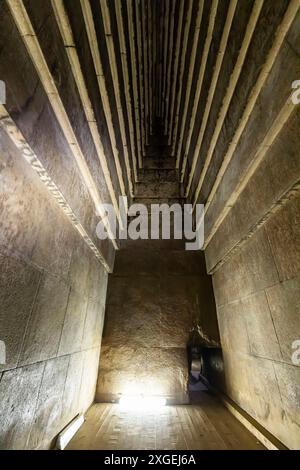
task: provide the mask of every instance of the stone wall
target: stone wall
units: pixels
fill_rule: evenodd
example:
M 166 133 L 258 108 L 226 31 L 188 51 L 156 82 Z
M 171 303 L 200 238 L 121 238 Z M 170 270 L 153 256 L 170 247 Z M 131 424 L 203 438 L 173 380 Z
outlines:
M 96 236 L 96 225 L 99 219 L 92 199 L 70 147 L 54 114 L 46 94 L 5 2 L 1 2 L 0 29 L 0 76 L 6 85 L 7 97 L 5 106 L 11 125 L 1 115 L 0 136 L 0 339 L 6 345 L 6 362 L 0 365 L 0 449 L 46 449 L 52 446 L 57 433 L 71 421 L 77 413 L 85 412 L 94 400 L 105 306 L 107 282 L 107 269 L 113 269 L 114 249 L 109 241 L 100 242 Z M 59 35 L 52 37 L 53 30 L 42 24 L 48 9 L 36 6 L 35 15 L 41 14 L 42 18 L 36 18 L 36 24 L 45 40 L 43 47 L 48 48 L 47 58 L 53 72 L 68 114 L 87 160 L 87 165 L 96 181 L 103 202 L 110 201 L 102 170 L 91 139 L 77 91 Z M 22 148 L 34 153 L 39 162 L 29 163 L 24 152 L 15 147 L 15 136 L 21 142 Z M 73 215 L 66 215 L 63 205 L 59 205 L 55 197 L 59 191 Z M 103 265 L 94 254 L 98 251 L 105 261 Z M 45 28 L 49 35 L 43 36 Z
M 23 159 L 4 132 L 0 129 L 0 181 L 0 231 L 1 235 L 0 256 L 0 338 L 6 344 L 6 364 L 0 364 L 0 448 L 11 449 L 49 448 L 58 432 L 79 412 L 85 412 L 94 399 L 106 295 L 107 273 L 76 231 L 30 167 Z
M 212 272 L 224 361 L 224 371 L 223 383 L 227 394 L 269 431 L 290 448 L 295 449 L 300 447 L 300 367 L 292 362 L 292 343 L 300 337 L 300 319 L 299 312 L 300 290 L 300 258 L 299 254 L 300 200 L 299 186 L 300 166 L 298 137 L 300 120 L 299 109 L 295 109 L 293 116 L 260 165 L 206 249 L 207 271 Z M 210 379 L 222 386 L 217 359 L 215 372 Z M 223 193 L 228 189 L 226 185 L 233 180 L 229 175 L 222 182 Z M 245 135 L 245 145 L 248 141 L 248 151 L 255 143 Z M 218 212 L 210 215 L 213 222 Z M 294 54 L 293 60 L 300 62 Z M 277 102 L 274 96 L 274 107 Z
M 298 11 L 285 37 L 234 152 L 219 180 L 219 184 L 206 211 L 205 228 L 207 243 L 205 254 L 208 273 L 212 274 L 223 353 L 224 365 L 219 354 L 211 358 L 209 368 L 210 380 L 224 390 L 235 402 L 288 447 L 294 449 L 300 447 L 300 366 L 292 362 L 292 343 L 300 337 L 299 301 L 300 297 L 300 256 L 299 241 L 300 201 L 299 184 L 300 174 L 299 143 L 300 107 L 291 103 L 292 82 L 300 77 L 299 44 L 300 15 Z M 224 130 L 220 135 L 210 169 L 204 182 L 200 201 L 207 199 L 230 143 L 236 141 L 235 133 L 243 114 L 249 96 L 267 53 L 274 41 L 274 35 L 287 6 L 287 2 L 276 3 L 267 1 L 264 5 L 249 52 L 225 121 Z M 286 102 L 290 107 L 290 113 L 283 126 L 279 126 L 267 144 L 265 138 L 280 120 L 279 116 Z
M 169 403 L 188 403 L 187 385 L 188 379 L 187 346 L 192 329 L 200 325 L 208 338 L 218 341 L 218 333 L 211 281 L 206 274 L 204 260 L 201 253 L 168 248 L 168 241 L 161 242 L 139 241 L 134 248 L 123 250 L 117 253 L 114 274 L 109 276 L 107 304 L 101 354 L 96 401 L 115 401 L 122 394 L 136 395 L 141 393 L 147 395 L 157 395 L 166 397 Z

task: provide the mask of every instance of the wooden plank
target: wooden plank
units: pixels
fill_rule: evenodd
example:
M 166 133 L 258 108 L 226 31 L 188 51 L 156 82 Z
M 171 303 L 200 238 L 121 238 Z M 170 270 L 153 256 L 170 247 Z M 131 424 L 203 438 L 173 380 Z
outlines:
M 167 406 L 158 411 L 141 412 L 125 411 L 115 404 L 94 404 L 87 414 L 87 418 L 85 423 L 70 443 L 67 449 L 118 449 L 122 450 L 135 449 L 144 449 L 148 450 L 163 449 L 167 450 L 188 449 L 255 449 L 259 450 L 264 448 L 229 412 L 214 396 L 203 396 L 199 404 L 182 406 Z

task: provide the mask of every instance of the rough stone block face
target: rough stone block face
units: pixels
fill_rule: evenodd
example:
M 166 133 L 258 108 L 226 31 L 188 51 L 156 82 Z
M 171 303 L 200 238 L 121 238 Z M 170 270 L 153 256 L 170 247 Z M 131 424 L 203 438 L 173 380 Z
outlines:
M 297 367 L 278 362 L 272 362 L 266 359 L 239 354 L 233 351 L 224 350 L 224 359 L 226 371 L 226 388 L 231 398 L 250 414 L 264 427 L 273 431 L 273 435 L 292 449 L 299 449 L 298 415 L 297 404 L 299 400 L 299 367 Z
M 266 358 L 278 361 L 282 360 L 282 356 L 278 339 L 278 334 L 274 324 L 274 317 L 271 313 L 267 296 L 265 292 L 261 291 L 242 300 L 242 314 L 246 322 L 251 354 L 252 355 Z
M 84 329 L 87 312 L 87 298 L 83 295 L 71 289 L 68 304 L 61 336 L 59 348 L 58 353 L 59 355 L 70 354 L 81 350 Z
M 17 259 L 0 254 L 0 339 L 5 342 L 6 348 L 6 364 L 0 365 L 0 370 L 10 369 L 16 367 L 19 359 L 23 340 L 29 318 L 34 304 L 40 281 L 41 273 L 32 267 L 25 264 Z
M 266 228 L 271 247 L 274 254 L 274 258 L 279 275 L 280 281 L 290 279 L 300 274 L 300 254 L 299 250 L 300 230 L 300 193 L 298 196 L 293 199 L 278 211 L 267 224 Z
M 102 349 L 96 398 L 100 401 L 117 401 L 122 394 L 138 394 L 163 396 L 167 398 L 170 403 L 174 402 L 185 403 L 188 401 L 187 390 L 187 382 L 188 376 L 186 350 L 178 348 L 141 348 L 131 345 L 118 348 L 112 347 L 103 347 Z
M 141 182 L 135 185 L 135 196 L 143 198 L 144 197 L 163 198 L 167 197 L 171 197 L 175 198 L 179 196 L 180 192 L 180 187 L 178 182 L 149 182 L 145 183 Z
M 216 273 L 213 277 L 213 281 L 217 305 L 221 305 L 237 299 L 242 298 L 264 288 L 274 285 L 278 281 L 278 277 L 276 268 L 265 230 L 263 229 L 258 232 L 256 237 L 252 238 L 246 246 L 234 257 L 220 269 Z
M 27 327 L 20 357 L 20 365 L 28 364 L 45 360 L 57 355 L 61 334 L 66 312 L 69 296 L 69 288 L 63 280 L 45 273 L 41 282 L 33 310 L 30 316 Z
M 69 356 L 65 356 L 60 358 L 56 358 L 48 361 L 45 365 L 37 402 L 34 420 L 28 443 L 28 447 L 31 449 L 46 448 L 49 444 L 53 440 L 60 430 L 61 422 L 60 420 L 63 406 L 63 397 L 65 382 L 67 374 L 69 362 Z
M 93 402 L 95 398 L 96 386 L 98 374 L 99 360 L 100 350 L 100 346 L 84 351 L 83 367 L 82 372 L 81 385 L 79 397 L 79 412 L 84 413 L 90 407 Z
M 283 358 L 285 362 L 291 362 L 291 357 L 293 352 L 292 343 L 296 340 L 300 339 L 300 319 L 299 310 L 300 288 L 300 279 L 298 276 L 297 278 L 278 284 L 266 290 L 266 293 L 270 309 L 280 346 Z
M 1 127 L 0 132 L 0 268 L 0 340 L 5 341 L 7 357 L 6 364 L 0 364 L 0 391 L 0 447 L 4 449 L 48 449 L 53 445 L 56 435 L 80 412 L 84 413 L 94 400 L 107 284 L 107 273 L 30 166 L 15 147 Z M 35 150 L 43 150 L 44 163 L 52 177 L 60 175 L 56 182 L 89 234 L 93 239 L 95 224 L 94 210 L 77 180 L 79 176 L 77 167 L 66 154 L 66 144 L 61 136 L 53 136 L 52 131 L 58 130 L 51 113 L 42 111 L 46 105 L 39 87 L 32 101 L 23 89 L 26 80 L 36 86 L 27 74 L 30 62 L 27 57 L 23 78 L 15 97 L 21 108 L 27 100 L 32 121 L 23 114 L 19 123 Z M 102 247 L 109 263 L 113 263 L 114 254 L 111 246 L 98 241 L 96 245 Z M 46 128 L 44 119 L 52 120 Z
M 28 440 L 35 414 L 35 410 L 44 369 L 44 364 L 40 363 L 8 371 L 3 374 L 0 384 L 0 449 L 26 449 Z
M 26 258 L 30 259 L 38 237 L 39 225 L 37 220 L 40 214 L 39 205 L 42 196 L 38 191 L 34 184 L 28 177 L 30 170 L 20 156 L 13 144 L 4 130 L 0 126 L 0 173 L 1 177 L 0 194 L 0 244 L 20 253 Z M 18 159 L 13 157 L 17 153 Z M 29 202 L 28 198 L 29 193 L 31 196 Z
M 290 447 L 293 449 L 298 450 L 300 446 L 299 424 L 300 420 L 300 368 L 292 365 L 280 363 L 275 363 L 274 366 L 275 373 L 278 381 L 280 394 L 283 406 L 282 420 L 283 422 L 289 430 L 286 436 L 286 429 L 284 429 L 285 439 L 290 441 Z
M 291 449 L 299 449 L 299 365 L 292 363 L 292 343 L 298 339 L 300 329 L 298 308 L 300 295 L 299 284 L 298 240 L 299 196 L 295 195 L 284 203 L 272 216 L 262 228 L 258 229 L 248 241 L 231 258 L 218 268 L 213 277 L 213 282 L 216 296 L 220 333 L 223 350 L 226 393 L 278 439 Z M 210 262 L 213 251 L 219 244 L 221 238 L 211 249 L 208 258 Z M 254 176 L 252 185 L 259 184 Z M 217 236 L 225 235 L 222 231 Z
M 186 403 L 188 399 L 187 390 L 188 375 L 187 346 L 192 330 L 201 323 L 206 338 L 219 340 L 213 294 L 210 281 L 205 275 L 204 256 L 200 253 L 173 250 L 145 249 L 129 249 L 118 252 L 116 257 L 115 272 L 109 277 L 107 302 L 96 397 L 97 401 L 117 401 L 122 393 L 132 394 L 161 395 L 167 398 L 169 403 Z
M 61 410 L 61 424 L 63 428 L 66 425 L 75 417 L 78 412 L 80 403 L 80 398 L 82 398 L 80 394 L 81 390 L 81 386 L 83 371 L 85 352 L 77 352 L 79 353 L 72 354 L 69 358 L 68 370 L 67 370 L 62 400 L 63 406 Z M 86 411 L 84 408 L 82 411 Z
M 243 354 L 249 354 L 250 347 L 246 324 L 246 318 L 243 311 L 243 306 L 241 301 L 235 301 L 218 308 L 218 318 L 221 335 L 221 340 L 222 348 L 231 350 L 231 351 Z

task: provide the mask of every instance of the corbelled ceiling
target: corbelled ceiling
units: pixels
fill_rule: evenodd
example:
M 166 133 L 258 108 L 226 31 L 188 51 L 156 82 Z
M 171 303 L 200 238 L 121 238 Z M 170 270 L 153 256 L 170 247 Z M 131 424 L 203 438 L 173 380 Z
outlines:
M 296 55 L 300 52 L 295 38 L 299 17 L 299 0 L 121 0 L 8 0 L 3 3 L 3 21 L 9 22 L 10 33 L 20 36 L 14 54 L 31 58 L 26 63 L 27 68 L 31 67 L 33 89 L 27 92 L 32 95 L 40 87 L 47 96 L 52 112 L 67 143 L 68 151 L 75 160 L 95 208 L 102 215 L 101 202 L 112 202 L 118 212 L 118 195 L 134 196 L 144 162 L 154 137 L 165 144 L 165 154 L 172 157 L 182 186 L 182 194 L 194 205 L 199 202 L 205 203 L 207 247 L 295 109 L 290 100 L 291 83 L 298 78 L 296 69 L 289 71 L 280 65 L 286 55 Z M 35 149 L 27 129 L 17 118 L 16 110 L 26 106 L 7 80 L 7 105 L 2 115 L 10 118 L 30 147 Z M 264 113 L 265 102 L 273 105 Z M 42 153 L 37 148 L 36 155 L 41 161 Z

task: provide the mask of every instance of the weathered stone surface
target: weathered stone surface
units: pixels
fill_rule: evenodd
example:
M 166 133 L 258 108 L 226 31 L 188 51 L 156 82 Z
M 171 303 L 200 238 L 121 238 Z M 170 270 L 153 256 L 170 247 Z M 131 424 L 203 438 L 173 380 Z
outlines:
M 78 352 L 70 356 L 69 361 L 66 377 L 62 400 L 63 406 L 61 410 L 61 429 L 65 426 L 75 417 L 78 412 L 79 408 L 80 394 L 83 371 L 85 352 Z
M 84 292 L 87 296 L 89 292 L 89 257 L 86 249 L 83 244 L 79 244 L 74 246 L 71 259 L 69 272 L 68 273 L 68 278 L 72 288 L 78 292 Z
M 224 357 L 227 393 L 236 402 L 284 444 L 291 448 L 298 448 L 299 444 L 299 434 L 297 430 L 299 427 L 299 421 L 298 412 L 295 413 L 298 401 L 299 368 L 277 362 L 273 362 L 265 359 L 239 354 L 233 351 L 225 350 Z
M 62 332 L 58 353 L 59 355 L 70 354 L 76 352 L 80 350 L 82 345 L 82 340 L 84 327 L 87 310 L 87 298 L 83 295 L 71 289 Z
M 265 292 L 262 291 L 255 294 L 242 300 L 241 305 L 241 313 L 245 318 L 250 346 L 251 355 L 265 357 L 277 361 L 283 360 L 282 359 L 281 351 L 273 321 L 268 302 Z
M 194 319 L 196 315 L 191 307 L 180 303 L 182 304 L 172 304 L 170 305 L 164 304 L 161 309 L 161 317 L 159 325 L 161 340 L 161 346 L 165 348 L 186 348 L 188 343 Z
M 217 311 L 221 338 L 221 342 L 223 350 L 229 349 L 233 352 L 244 354 L 249 354 L 250 350 L 246 324 L 246 318 L 243 314 L 243 307 L 241 301 L 235 301 L 218 308 Z
M 30 316 L 38 289 L 41 273 L 32 267 L 27 265 L 13 257 L 0 254 L 0 305 L 0 339 L 5 342 L 6 348 L 6 364 L 0 365 L 0 370 L 10 369 L 16 367 L 19 357 L 25 333 L 28 320 Z
M 161 181 L 157 182 L 151 182 L 143 183 L 145 182 L 140 182 L 135 185 L 135 196 L 139 198 L 145 198 L 143 197 L 150 198 L 150 197 L 157 198 L 166 198 L 170 197 L 175 198 L 180 196 L 180 187 L 178 182 L 164 182 Z
M 19 365 L 22 365 L 42 361 L 56 356 L 58 349 L 68 302 L 69 288 L 62 279 L 50 275 L 44 274 L 43 278 L 41 282 L 33 310 L 28 323 L 20 357 Z
M 213 276 L 213 282 L 217 305 L 221 305 L 234 300 L 240 299 L 261 289 L 274 285 L 278 280 L 277 272 L 264 228 L 257 232 L 256 236 L 251 239 L 236 256 L 218 270 Z
M 157 395 L 166 397 L 170 402 L 183 403 L 187 403 L 187 395 L 186 391 L 188 375 L 187 374 L 187 363 L 186 350 L 178 348 L 134 348 L 129 346 L 122 348 L 121 356 L 116 348 L 104 348 L 101 354 L 100 371 L 98 382 L 96 398 L 98 401 L 111 400 L 117 401 L 121 394 L 132 394 Z
M 44 364 L 41 363 L 8 371 L 3 374 L 0 383 L 0 449 L 25 449 L 27 445 L 29 436 L 33 422 L 39 391 L 44 369 Z
M 82 345 L 82 349 L 87 349 L 99 346 L 101 342 L 104 318 L 104 308 L 98 301 L 90 299 L 87 304 L 87 308 L 85 321 L 83 333 Z
M 161 308 L 159 303 L 144 301 L 143 305 L 133 304 L 126 304 L 123 306 L 108 305 L 105 317 L 105 327 L 103 340 L 103 344 L 108 344 L 121 347 L 124 343 L 125 337 L 127 341 L 137 346 L 150 348 L 162 346 L 161 313 Z
M 63 404 L 62 400 L 69 362 L 69 357 L 65 356 L 60 358 L 56 358 L 48 361 L 45 366 L 35 413 L 35 415 L 28 443 L 29 449 L 44 449 L 49 447 L 49 445 L 61 429 L 61 416 Z
M 132 256 L 132 250 L 130 251 L 124 249 L 120 251 L 116 257 L 115 270 L 118 276 L 133 276 L 150 275 L 158 278 L 161 274 L 161 270 L 163 259 L 160 252 L 152 250 L 150 251 L 146 249 L 141 249 L 136 252 L 134 256 Z
M 90 254 L 89 262 L 90 266 L 89 273 L 89 290 L 88 294 L 89 298 L 93 299 L 98 301 L 101 306 L 105 306 L 107 290 L 108 274 L 98 260 Z
M 182 276 L 195 276 L 206 275 L 206 271 L 204 253 L 201 251 L 175 251 L 169 250 L 164 253 L 162 260 L 162 273 L 169 276 L 177 275 Z
M 90 407 L 93 402 L 95 398 L 96 385 L 97 381 L 98 373 L 99 359 L 100 351 L 100 347 L 96 347 L 88 350 L 84 352 L 84 358 L 82 374 L 81 385 L 79 399 L 79 407 L 78 411 L 84 413 Z
M 0 175 L 1 179 L 0 192 L 0 244 L 19 253 L 26 259 L 30 259 L 38 237 L 40 208 L 41 200 L 43 196 L 34 183 L 28 176 L 31 171 L 23 160 L 5 131 L 0 126 Z M 16 154 L 18 158 L 13 158 Z M 37 182 L 38 178 L 33 178 Z
M 139 176 L 139 181 L 145 183 L 158 182 L 156 181 L 173 182 L 178 181 L 178 171 L 173 169 L 155 169 L 157 170 L 153 169 L 152 170 L 149 169 L 145 170 L 139 170 L 138 174 Z
M 284 410 L 283 415 L 283 424 L 285 424 L 284 428 L 280 431 L 282 434 L 282 440 L 288 443 L 290 449 L 299 450 L 300 444 L 300 435 L 299 431 L 300 421 L 300 368 L 291 365 L 279 363 L 275 363 L 274 368 L 276 375 L 280 392 L 280 394 Z
M 218 330 L 210 280 L 204 274 L 204 259 L 201 253 L 174 251 L 149 250 L 145 249 L 135 250 L 126 250 L 117 253 L 115 273 L 109 277 L 107 304 L 96 399 L 100 401 L 116 401 L 121 393 L 131 393 L 160 394 L 167 397 L 170 402 L 183 403 L 187 401 L 186 389 L 188 376 L 187 355 L 186 348 L 192 331 L 200 322 L 206 337 L 218 338 Z
M 268 236 L 274 257 L 275 262 L 279 273 L 279 277 L 281 281 L 290 279 L 300 274 L 300 252 L 299 248 L 300 232 L 300 193 L 299 195 L 293 199 L 282 207 L 280 211 L 272 217 L 266 226 Z
M 120 277 L 110 274 L 107 297 L 107 304 L 118 306 L 122 305 L 128 307 L 131 303 L 137 306 L 142 305 L 146 302 L 156 301 L 159 283 L 157 279 L 150 276 L 137 276 L 132 282 L 128 282 L 128 278 L 124 277 Z
M 162 169 L 174 169 L 175 163 L 175 159 L 171 157 L 167 157 L 159 159 L 157 158 L 150 157 L 146 157 L 144 160 L 144 168 L 148 170 L 148 169 L 152 170 L 153 169 L 161 170 Z
M 168 204 L 166 205 L 171 206 L 174 204 L 180 204 L 181 206 L 184 204 L 185 200 L 184 198 L 180 198 L 179 196 L 171 198 L 163 197 L 159 197 L 155 198 L 155 197 L 148 196 L 146 197 L 136 197 L 133 199 L 133 203 L 136 204 L 140 204 L 144 205 L 147 209 L 149 212 L 151 209 L 151 205 L 156 204 L 154 205 Z
M 276 285 L 266 290 L 268 300 L 270 309 L 283 357 L 286 362 L 291 362 L 291 358 L 293 351 L 292 344 L 295 340 L 300 339 L 300 320 L 299 309 L 300 287 L 300 277 Z

